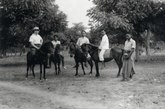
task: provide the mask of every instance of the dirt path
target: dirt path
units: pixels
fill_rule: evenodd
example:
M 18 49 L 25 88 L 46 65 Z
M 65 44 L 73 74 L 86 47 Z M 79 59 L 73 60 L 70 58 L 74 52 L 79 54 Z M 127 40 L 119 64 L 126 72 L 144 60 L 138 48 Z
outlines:
M 54 75 L 54 68 L 47 70 L 47 81 L 39 81 L 39 67 L 36 66 L 35 70 L 36 74 L 35 80 L 30 73 L 28 80 L 25 80 L 25 76 L 26 66 L 24 57 L 14 57 L 12 58 L 6 58 L 0 61 L 0 109 L 165 109 L 165 72 L 164 68 L 165 62 L 142 62 L 136 63 L 136 75 L 134 76 L 132 81 L 126 82 L 121 81 L 122 77 L 116 78 L 117 67 L 115 63 L 107 63 L 105 68 L 100 70 L 101 78 L 95 78 L 95 69 L 93 75 L 83 75 L 81 68 L 80 67 L 79 72 L 80 76 L 77 77 L 73 76 L 75 73 L 75 69 L 72 68 L 72 65 L 74 65 L 74 61 L 66 57 L 66 65 L 67 69 L 62 69 L 62 73 L 59 75 Z M 89 68 L 85 69 L 88 73 Z
M 5 95 L 5 98 L 4 100 L 2 96 L 0 99 L 4 101 L 0 104 L 0 108 L 3 109 L 108 109 L 103 104 L 91 102 L 82 98 L 75 98 L 71 96 L 67 96 L 59 95 L 49 92 L 40 90 L 36 88 L 31 87 L 27 87 L 19 85 L 16 85 L 12 83 L 6 82 L 0 82 L 0 88 L 1 86 L 0 95 L 4 94 L 6 95 L 9 97 L 7 97 L 8 99 L 7 100 Z M 20 101 L 19 103 L 17 102 Z

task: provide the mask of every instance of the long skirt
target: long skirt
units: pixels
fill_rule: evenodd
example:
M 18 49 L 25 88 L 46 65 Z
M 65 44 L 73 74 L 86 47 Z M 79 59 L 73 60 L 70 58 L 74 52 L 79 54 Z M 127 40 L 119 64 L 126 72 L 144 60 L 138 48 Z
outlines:
M 134 63 L 132 59 L 131 58 L 129 59 L 123 59 L 123 66 L 122 70 L 123 80 L 130 80 L 130 77 L 131 79 L 134 73 L 135 73 L 134 68 Z

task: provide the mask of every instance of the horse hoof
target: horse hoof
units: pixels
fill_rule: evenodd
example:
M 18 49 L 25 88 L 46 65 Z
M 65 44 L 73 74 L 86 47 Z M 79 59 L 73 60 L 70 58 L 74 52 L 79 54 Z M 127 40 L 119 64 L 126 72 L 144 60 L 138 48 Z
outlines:
M 67 69 L 64 65 L 63 69 Z
M 101 76 L 100 75 L 96 75 L 97 78 Z
M 117 79 L 119 76 L 121 75 L 117 75 Z

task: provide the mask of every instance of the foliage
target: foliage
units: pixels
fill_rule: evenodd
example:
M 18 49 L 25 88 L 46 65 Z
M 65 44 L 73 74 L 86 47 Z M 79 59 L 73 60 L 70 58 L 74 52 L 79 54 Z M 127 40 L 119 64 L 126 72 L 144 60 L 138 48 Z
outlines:
M 1 34 L 1 38 L 0 42 L 3 47 L 1 48 L 5 49 L 10 46 L 18 46 L 26 43 L 27 42 L 28 42 L 29 37 L 32 33 L 32 29 L 34 26 L 38 26 L 40 28 L 40 32 L 41 36 L 45 39 L 47 39 L 49 33 L 53 31 L 56 32 L 64 31 L 66 28 L 67 24 L 66 17 L 67 17 L 63 12 L 59 11 L 58 7 L 55 3 L 55 0 L 0 0 L 2 1 L 1 4 L 2 8 L 0 10 L 1 13 L 0 18 L 2 20 L 2 24 L 0 28 L 2 28 Z
M 77 42 L 77 40 L 81 34 L 81 31 L 85 30 L 85 29 L 84 25 L 80 22 L 81 23 L 76 23 L 72 26 L 74 27 L 68 28 L 66 29 L 65 34 L 68 40 L 67 41 L 68 44 L 70 41 Z
M 106 30 L 108 34 L 111 34 L 119 38 L 121 38 L 117 40 L 123 39 L 123 35 L 128 32 L 133 34 L 135 37 L 136 41 L 141 42 L 142 38 L 141 36 L 140 38 L 140 33 L 144 31 L 146 29 L 153 29 L 151 28 L 155 25 L 157 25 L 152 21 L 157 18 L 157 17 L 160 13 L 165 12 L 165 6 L 163 3 L 146 0 L 93 0 L 93 2 L 95 5 L 95 7 L 94 7 L 89 10 L 88 11 L 88 16 L 92 19 L 95 24 L 100 24 L 100 26 Z M 157 21 L 157 22 L 161 22 L 162 20 L 161 21 Z M 160 16 L 163 17 L 165 16 Z

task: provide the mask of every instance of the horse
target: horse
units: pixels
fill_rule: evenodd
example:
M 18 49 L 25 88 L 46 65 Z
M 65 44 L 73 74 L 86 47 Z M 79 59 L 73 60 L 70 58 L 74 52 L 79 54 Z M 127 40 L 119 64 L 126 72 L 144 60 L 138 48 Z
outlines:
M 64 57 L 60 54 L 61 50 L 61 48 L 60 44 L 57 44 L 55 48 L 54 54 L 52 56 L 51 54 L 51 59 L 50 60 L 54 63 L 55 69 L 56 76 L 57 74 L 58 76 L 61 71 L 60 66 L 60 65 L 62 61 L 62 65 L 64 68 Z
M 83 52 L 87 53 L 87 52 L 91 55 L 93 62 L 94 60 L 96 71 L 96 77 L 99 77 L 100 76 L 98 63 L 102 61 L 99 60 L 99 48 L 96 46 L 92 44 L 83 44 L 81 47 L 83 51 Z M 116 63 L 117 64 L 119 69 L 118 72 L 117 77 L 121 76 L 120 75 L 120 72 L 123 64 L 122 59 L 123 53 L 123 49 L 116 47 L 112 48 L 111 48 L 110 52 L 109 57 L 105 58 L 104 61 L 104 62 L 108 62 L 114 59 Z
M 83 74 L 86 75 L 84 68 L 84 64 L 83 63 L 87 61 L 90 66 L 90 70 L 89 74 L 92 74 L 93 64 L 92 59 L 91 58 L 87 59 L 86 55 L 82 52 L 81 48 L 76 47 L 76 44 L 73 42 L 71 42 L 69 46 L 69 51 L 70 57 L 73 57 L 74 55 L 74 59 L 76 64 L 76 72 L 75 76 L 78 76 L 78 71 L 79 63 L 81 63 L 82 71 L 83 69 Z
M 52 54 L 53 52 L 53 45 L 50 41 L 48 42 L 43 43 L 43 44 L 39 50 L 36 50 L 35 56 L 34 53 L 33 55 L 31 51 L 28 52 L 26 57 L 27 59 L 27 69 L 26 78 L 28 78 L 28 73 L 29 69 L 31 70 L 34 78 L 35 78 L 34 68 L 36 64 L 39 64 L 40 66 L 40 81 L 42 78 L 42 70 L 43 72 L 43 79 L 47 80 L 46 79 L 45 72 L 46 72 L 45 68 L 46 69 L 47 60 L 48 56 L 47 58 L 48 53 Z

